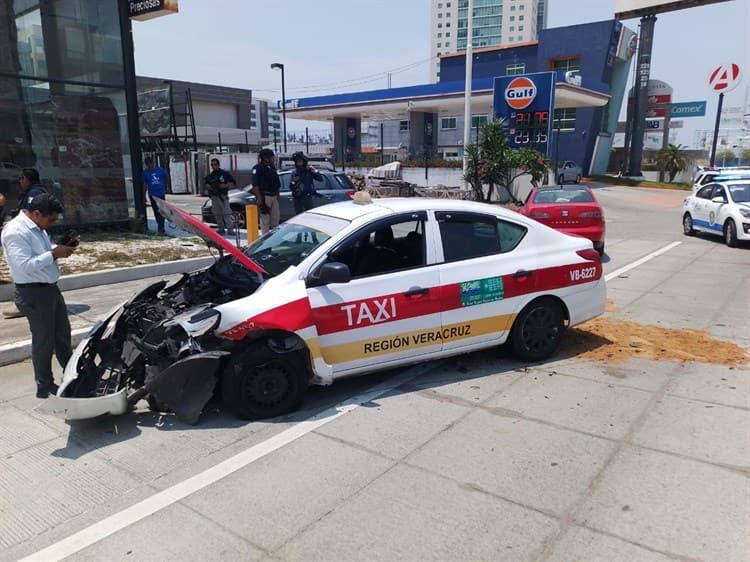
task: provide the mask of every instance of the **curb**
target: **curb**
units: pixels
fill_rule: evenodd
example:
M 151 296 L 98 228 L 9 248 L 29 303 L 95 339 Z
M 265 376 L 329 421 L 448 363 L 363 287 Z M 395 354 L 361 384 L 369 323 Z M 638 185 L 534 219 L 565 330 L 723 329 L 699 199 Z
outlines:
M 196 258 L 125 268 L 110 269 L 98 272 L 78 274 L 61 277 L 57 284 L 63 292 L 97 286 L 193 271 L 210 266 L 216 258 L 210 257 Z M 8 344 L 0 345 L 0 367 L 26 360 L 31 357 L 31 340 L 27 339 Z M 71 343 L 74 350 L 78 343 L 89 333 L 90 327 L 74 329 L 71 333 Z M 14 284 L 0 285 L 0 302 L 13 300 Z
M 72 290 L 136 280 L 165 275 L 188 272 L 210 266 L 217 259 L 211 256 L 200 258 L 194 258 L 139 266 L 109 269 L 97 272 L 76 274 L 61 277 L 58 282 L 59 289 L 64 292 Z M 0 285 L 0 302 L 13 301 L 14 284 Z M 5 346 L 0 346 L 1 351 Z

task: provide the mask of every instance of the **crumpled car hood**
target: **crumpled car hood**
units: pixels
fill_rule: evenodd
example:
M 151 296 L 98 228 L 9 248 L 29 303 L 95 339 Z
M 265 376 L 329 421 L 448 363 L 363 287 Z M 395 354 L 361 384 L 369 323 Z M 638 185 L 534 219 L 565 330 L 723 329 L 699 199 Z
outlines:
M 160 199 L 156 199 L 157 204 L 162 215 L 171 223 L 180 229 L 193 234 L 205 241 L 209 246 L 225 251 L 233 256 L 244 266 L 253 271 L 267 276 L 268 274 L 264 269 L 236 247 L 205 224 L 181 210 L 177 207 L 165 200 Z

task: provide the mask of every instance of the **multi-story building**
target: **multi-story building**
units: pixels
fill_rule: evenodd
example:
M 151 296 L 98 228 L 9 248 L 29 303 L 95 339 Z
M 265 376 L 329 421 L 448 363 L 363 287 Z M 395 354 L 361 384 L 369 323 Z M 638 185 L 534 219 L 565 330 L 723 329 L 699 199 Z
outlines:
M 260 139 L 265 143 L 281 142 L 282 137 L 280 112 L 276 108 L 275 104 L 269 100 L 255 98 L 250 107 L 250 129 L 258 132 Z
M 513 45 L 537 40 L 539 31 L 547 27 L 547 0 L 473 0 L 472 47 L 488 47 L 504 45 Z M 440 79 L 440 56 L 465 50 L 467 45 L 468 17 L 468 0 L 432 0 L 431 21 L 431 73 L 433 83 Z

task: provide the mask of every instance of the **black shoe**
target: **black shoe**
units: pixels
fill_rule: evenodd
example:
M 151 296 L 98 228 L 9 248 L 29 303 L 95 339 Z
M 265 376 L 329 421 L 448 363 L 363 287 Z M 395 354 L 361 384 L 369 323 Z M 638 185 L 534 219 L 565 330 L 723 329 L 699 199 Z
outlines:
M 36 397 L 40 399 L 46 399 L 50 395 L 56 395 L 59 389 L 58 385 L 52 383 L 48 384 L 50 385 L 42 386 L 37 386 Z

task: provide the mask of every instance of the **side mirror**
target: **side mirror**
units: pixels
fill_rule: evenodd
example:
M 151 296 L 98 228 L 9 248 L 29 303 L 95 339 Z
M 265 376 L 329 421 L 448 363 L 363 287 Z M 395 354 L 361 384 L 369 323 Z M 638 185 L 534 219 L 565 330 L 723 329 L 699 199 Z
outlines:
M 329 262 L 323 264 L 318 273 L 314 278 L 309 279 L 307 285 L 308 287 L 325 285 L 332 283 L 348 283 L 351 279 L 351 273 L 348 265 L 340 262 Z
M 722 203 L 727 203 L 727 202 L 723 197 L 719 196 L 712 198 L 712 202 L 717 203 L 724 204 Z

